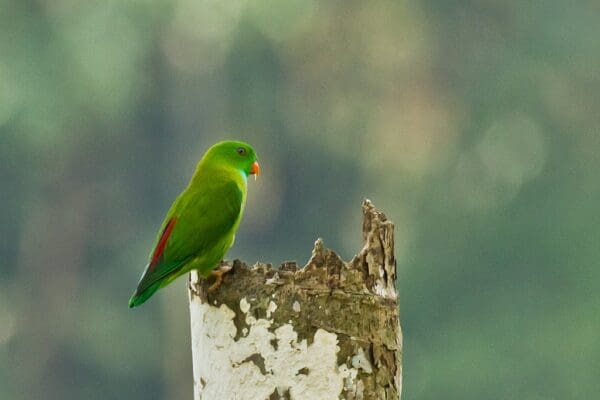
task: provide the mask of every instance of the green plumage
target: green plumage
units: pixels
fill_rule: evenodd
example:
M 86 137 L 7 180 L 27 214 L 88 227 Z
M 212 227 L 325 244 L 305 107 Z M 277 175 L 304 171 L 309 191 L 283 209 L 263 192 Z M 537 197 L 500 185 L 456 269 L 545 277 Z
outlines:
M 143 303 L 158 289 L 165 286 L 181 275 L 195 268 L 203 276 L 209 276 L 211 272 L 222 259 L 232 244 L 243 213 L 247 189 L 247 175 L 259 173 L 254 150 L 246 143 L 235 141 L 227 141 L 214 144 L 201 159 L 191 180 L 186 189 L 179 195 L 170 208 L 159 231 L 147 266 L 137 288 L 129 301 L 129 306 L 134 307 Z

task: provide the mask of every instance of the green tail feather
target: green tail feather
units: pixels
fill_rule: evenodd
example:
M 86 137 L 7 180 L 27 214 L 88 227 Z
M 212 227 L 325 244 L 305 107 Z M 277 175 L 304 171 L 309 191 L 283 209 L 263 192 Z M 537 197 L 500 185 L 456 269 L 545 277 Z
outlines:
M 129 308 L 137 307 L 142 304 L 152 296 L 161 286 L 162 282 L 158 281 L 141 292 L 138 293 L 137 289 L 131 297 L 129 301 Z
M 158 289 L 167 285 L 180 275 L 182 266 L 185 262 L 185 260 L 159 266 L 160 270 L 153 269 L 148 265 L 141 278 L 137 288 L 133 294 L 129 301 L 129 307 L 132 308 L 142 304 L 155 293 Z

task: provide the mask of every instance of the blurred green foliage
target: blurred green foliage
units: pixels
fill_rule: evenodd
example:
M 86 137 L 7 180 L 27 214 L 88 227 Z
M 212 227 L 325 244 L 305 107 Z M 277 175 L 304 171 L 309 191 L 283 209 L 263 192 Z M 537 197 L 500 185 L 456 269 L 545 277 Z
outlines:
M 360 199 L 368 196 L 396 222 L 401 313 L 405 337 L 403 399 L 592 399 L 598 394 L 600 363 L 600 209 L 600 9 L 595 1 L 344 1 L 150 0 L 89 2 L 1 0 L 0 9 L 0 399 L 189 399 L 192 389 L 185 282 L 181 280 L 140 309 L 128 310 L 126 302 L 141 272 L 156 230 L 168 205 L 185 184 L 205 148 L 221 138 L 239 138 L 251 142 L 259 153 L 264 175 L 250 186 L 247 214 L 229 257 L 275 262 L 292 258 L 304 263 L 317 235 L 349 259 L 360 245 Z

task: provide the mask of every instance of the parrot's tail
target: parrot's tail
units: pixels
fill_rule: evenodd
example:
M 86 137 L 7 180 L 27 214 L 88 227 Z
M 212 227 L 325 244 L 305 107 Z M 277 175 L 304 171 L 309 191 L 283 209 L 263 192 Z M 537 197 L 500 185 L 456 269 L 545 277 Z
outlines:
M 159 281 L 148 287 L 140 292 L 138 292 L 137 288 L 129 300 L 129 308 L 137 307 L 142 304 L 154 294 L 161 286 L 161 282 Z

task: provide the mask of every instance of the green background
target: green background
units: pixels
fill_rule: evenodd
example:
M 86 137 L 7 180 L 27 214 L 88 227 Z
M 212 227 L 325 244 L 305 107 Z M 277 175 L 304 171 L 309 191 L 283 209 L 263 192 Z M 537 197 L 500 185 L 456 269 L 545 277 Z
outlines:
M 395 222 L 402 324 L 404 331 L 404 399 L 593 399 L 600 389 L 600 206 L 600 8 L 596 1 L 287 1 L 217 0 L 0 1 L 0 399 L 188 399 L 192 393 L 188 311 L 184 278 L 162 291 L 141 309 L 129 310 L 126 302 L 142 271 L 156 231 L 171 201 L 183 189 L 204 149 L 217 140 L 234 137 L 252 142 L 259 155 L 263 173 L 257 182 L 250 180 L 247 213 L 228 257 L 277 263 L 290 258 L 305 263 L 317 236 L 348 260 L 360 247 L 360 202 L 367 196 Z

